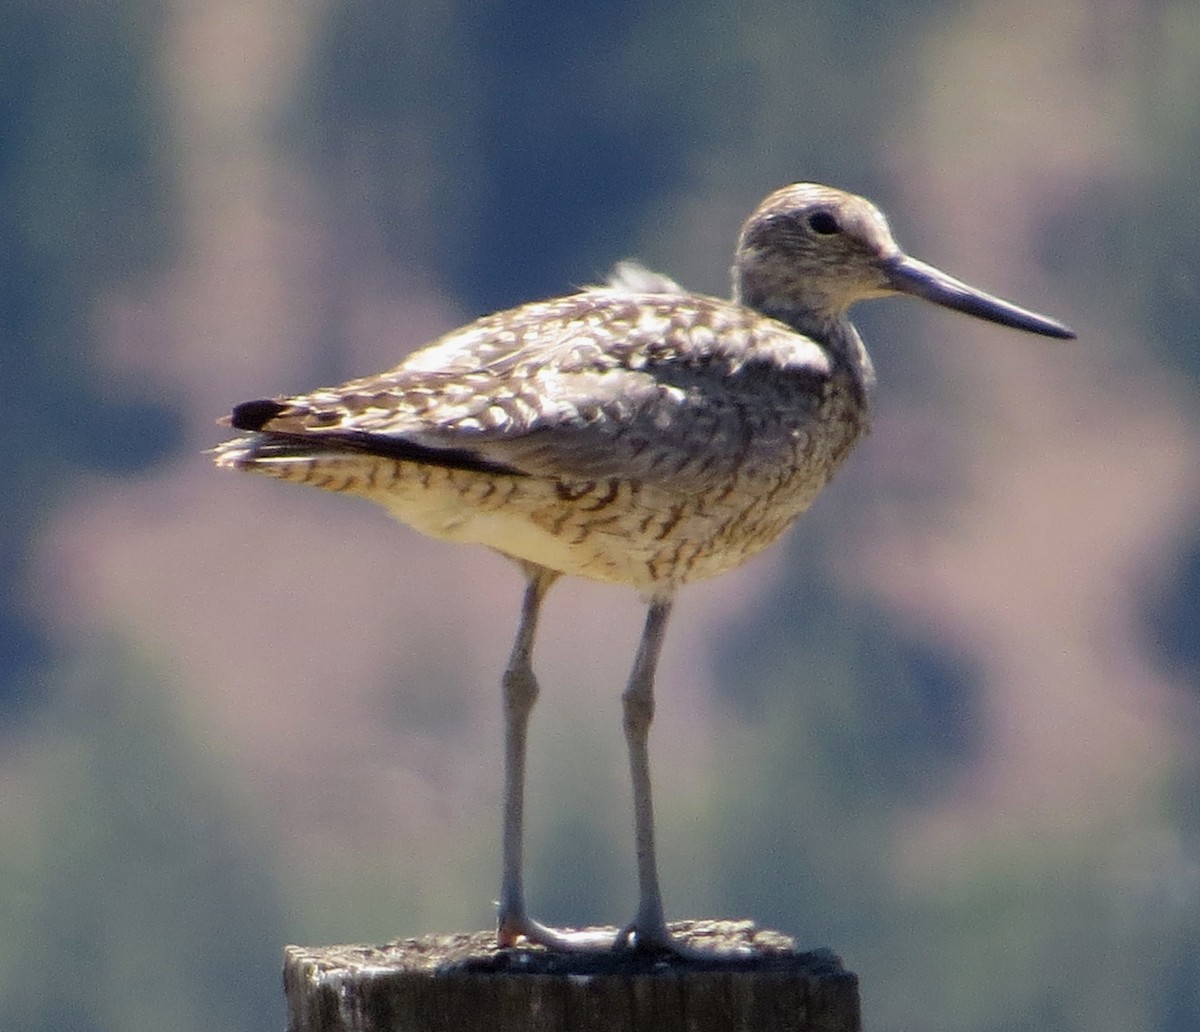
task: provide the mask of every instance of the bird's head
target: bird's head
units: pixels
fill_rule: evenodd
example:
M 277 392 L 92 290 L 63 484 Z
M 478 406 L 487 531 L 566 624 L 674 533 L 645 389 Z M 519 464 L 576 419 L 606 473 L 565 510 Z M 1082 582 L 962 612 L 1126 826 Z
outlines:
M 1068 338 L 1075 334 L 1062 324 L 985 293 L 905 254 L 896 243 L 883 213 L 865 198 L 817 184 L 801 183 L 778 189 L 764 200 L 741 228 L 733 268 L 734 298 L 741 303 L 788 322 L 805 331 L 840 322 L 851 304 L 861 300 L 905 293 L 1000 324 L 1053 337 Z

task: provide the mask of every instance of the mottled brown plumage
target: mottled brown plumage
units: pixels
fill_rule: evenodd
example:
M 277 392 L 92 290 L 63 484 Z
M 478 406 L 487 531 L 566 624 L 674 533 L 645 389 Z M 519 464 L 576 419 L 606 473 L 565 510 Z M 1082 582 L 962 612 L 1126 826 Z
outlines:
M 1054 337 L 1073 336 L 1064 326 L 972 289 L 900 252 L 881 213 L 864 199 L 815 184 L 796 184 L 768 196 L 742 228 L 735 255 L 732 301 L 687 293 L 666 277 L 627 264 L 604 286 L 488 316 L 443 337 L 385 373 L 296 397 L 245 402 L 227 421 L 244 434 L 216 449 L 217 464 L 371 498 L 415 529 L 436 537 L 488 546 L 520 562 L 529 580 L 520 628 L 505 680 L 506 728 L 505 850 L 498 935 L 507 944 L 522 936 L 562 949 L 596 944 L 594 937 L 556 932 L 527 918 L 520 879 L 525 726 L 537 691 L 529 659 L 540 602 L 555 577 L 566 574 L 631 586 L 651 604 L 646 629 L 624 702 L 634 789 L 640 896 L 638 915 L 616 941 L 670 949 L 655 872 L 646 736 L 652 712 L 653 671 L 673 596 L 681 585 L 734 568 L 775 541 L 812 502 L 868 427 L 867 393 L 872 379 L 870 359 L 845 312 L 854 301 L 904 292 L 1014 327 Z

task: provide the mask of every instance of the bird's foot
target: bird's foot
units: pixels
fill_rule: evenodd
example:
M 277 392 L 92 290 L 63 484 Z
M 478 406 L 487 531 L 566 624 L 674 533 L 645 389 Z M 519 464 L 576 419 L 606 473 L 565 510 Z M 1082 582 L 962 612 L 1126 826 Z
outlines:
M 612 932 L 601 930 L 556 929 L 542 924 L 524 915 L 502 918 L 498 924 L 496 934 L 498 945 L 502 947 L 515 946 L 521 938 L 530 943 L 543 946 L 548 949 L 563 952 L 599 952 L 614 948 Z
M 756 957 L 760 952 L 749 943 L 733 945 L 726 941 L 716 945 L 694 945 L 670 930 L 665 921 L 635 919 L 614 933 L 611 929 L 564 929 L 548 927 L 522 914 L 501 919 L 497 927 L 496 937 L 499 947 L 514 947 L 522 940 L 556 952 L 575 953 L 629 952 L 694 961 Z
M 643 921 L 639 916 L 619 931 L 612 945 L 613 950 L 639 952 L 696 961 L 711 961 L 722 958 L 754 957 L 758 952 L 749 945 L 706 947 L 693 945 L 673 933 L 661 917 L 656 920 Z

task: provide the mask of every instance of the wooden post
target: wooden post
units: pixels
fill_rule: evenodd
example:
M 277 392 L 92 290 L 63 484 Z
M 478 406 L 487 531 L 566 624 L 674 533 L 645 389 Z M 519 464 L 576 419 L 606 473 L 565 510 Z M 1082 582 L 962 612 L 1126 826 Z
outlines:
M 681 960 L 628 952 L 552 953 L 538 947 L 498 949 L 492 933 L 433 936 L 398 941 L 385 946 L 287 947 L 284 976 L 291 1032 L 861 1032 L 857 979 L 827 950 L 799 954 L 790 938 L 743 921 L 697 921 L 672 924 L 672 931 L 691 946 L 716 950 L 753 947 L 752 956 Z

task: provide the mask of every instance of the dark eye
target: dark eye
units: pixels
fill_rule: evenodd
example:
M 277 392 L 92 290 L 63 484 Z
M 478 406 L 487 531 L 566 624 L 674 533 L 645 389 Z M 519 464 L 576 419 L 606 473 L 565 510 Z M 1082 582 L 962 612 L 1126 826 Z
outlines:
M 840 226 L 834 215 L 827 211 L 822 210 L 809 215 L 808 222 L 809 227 L 815 232 L 822 235 L 832 235 L 840 232 Z

